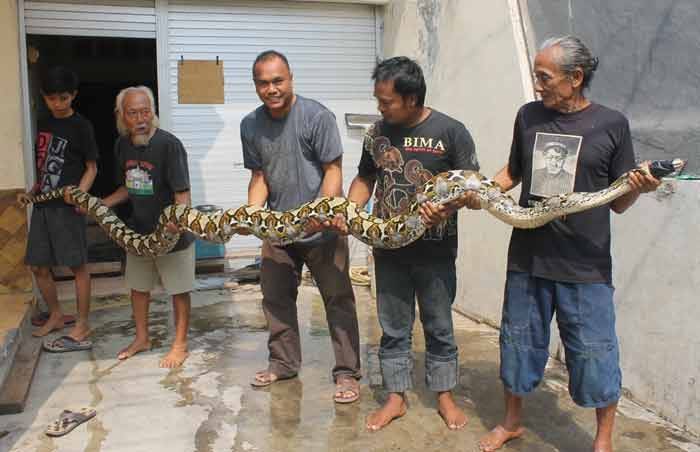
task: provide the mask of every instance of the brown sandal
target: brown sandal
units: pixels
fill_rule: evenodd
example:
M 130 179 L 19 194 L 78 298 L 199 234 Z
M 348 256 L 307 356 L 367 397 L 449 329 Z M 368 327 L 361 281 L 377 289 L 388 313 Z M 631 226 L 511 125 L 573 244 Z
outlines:
M 336 384 L 334 396 L 334 401 L 337 403 L 341 403 L 345 404 L 354 402 L 358 400 L 360 396 L 360 386 L 358 380 L 351 376 L 345 375 L 341 375 L 336 380 Z M 351 396 L 346 396 L 347 392 L 351 394 Z

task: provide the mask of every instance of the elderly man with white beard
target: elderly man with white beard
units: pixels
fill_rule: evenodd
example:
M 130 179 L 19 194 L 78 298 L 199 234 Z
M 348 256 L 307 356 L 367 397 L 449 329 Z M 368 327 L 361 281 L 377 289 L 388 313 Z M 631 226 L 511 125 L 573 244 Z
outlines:
M 153 94 L 149 88 L 141 86 L 125 88 L 117 95 L 115 111 L 119 136 L 115 142 L 119 188 L 102 201 L 109 207 L 131 200 L 133 211 L 130 225 L 137 233 L 148 234 L 155 230 L 161 211 L 169 204 L 176 203 L 190 205 L 190 184 L 186 151 L 178 138 L 160 128 L 156 114 Z M 120 360 L 128 359 L 135 354 L 152 348 L 148 331 L 148 313 L 150 294 L 159 276 L 167 293 L 172 296 L 176 331 L 174 340 L 170 350 L 160 362 L 161 367 L 169 368 L 180 367 L 187 357 L 187 339 L 191 306 L 190 293 L 194 285 L 195 263 L 193 236 L 189 233 L 183 233 L 173 250 L 167 254 L 153 258 L 127 254 L 125 280 L 130 289 L 136 333 L 134 341 L 117 355 Z M 177 226 L 170 224 L 169 228 L 174 232 Z

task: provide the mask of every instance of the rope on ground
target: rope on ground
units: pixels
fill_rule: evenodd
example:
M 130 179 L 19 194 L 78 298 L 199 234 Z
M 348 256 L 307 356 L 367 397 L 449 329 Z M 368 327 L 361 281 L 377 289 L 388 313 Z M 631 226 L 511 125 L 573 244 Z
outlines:
M 358 286 L 370 286 L 370 277 L 369 272 L 367 266 L 350 266 L 349 274 L 352 284 Z M 303 280 L 310 282 L 315 285 L 313 278 L 309 270 L 304 270 L 302 277 Z

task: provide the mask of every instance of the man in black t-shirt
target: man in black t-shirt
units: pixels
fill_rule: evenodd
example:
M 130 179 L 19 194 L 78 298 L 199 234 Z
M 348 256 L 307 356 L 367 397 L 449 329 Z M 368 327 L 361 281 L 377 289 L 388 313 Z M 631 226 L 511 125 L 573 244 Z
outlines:
M 44 344 L 45 351 L 57 352 L 91 349 L 91 342 L 86 340 L 90 333 L 88 321 L 90 298 L 90 277 L 87 266 L 86 218 L 60 198 L 49 202 L 35 204 L 33 208 L 25 258 L 25 263 L 30 266 L 36 280 L 38 288 L 49 308 L 49 317 L 41 328 L 33 332 L 33 336 L 43 336 L 63 328 L 65 319 L 57 299 L 56 288 L 51 272 L 51 266 L 66 265 L 75 274 L 75 286 L 78 309 L 78 317 L 75 327 L 66 335 Z M 98 152 L 92 124 L 72 108 L 72 103 L 77 95 L 78 81 L 76 74 L 62 66 L 50 69 L 42 80 L 41 93 L 50 113 L 48 117 L 40 119 L 37 124 L 36 159 L 37 181 L 30 192 L 19 197 L 20 204 L 26 204 L 28 196 L 52 191 L 70 185 L 76 186 L 88 193 L 96 177 Z
M 466 416 L 453 400 L 451 391 L 458 383 L 458 352 L 454 336 L 451 307 L 456 293 L 457 209 L 467 204 L 479 204 L 474 195 L 468 194 L 449 205 L 436 206 L 425 202 L 420 211 L 420 220 L 431 226 L 419 240 L 405 247 L 394 250 L 374 250 L 378 316 L 383 331 L 379 354 L 383 383 L 390 395 L 383 407 L 367 416 L 367 429 L 377 431 L 407 411 L 403 393 L 412 388 L 412 328 L 415 318 L 415 303 L 417 297 L 426 341 L 426 383 L 429 389 L 438 393 L 439 412 L 450 429 L 459 429 L 467 423 Z M 424 105 L 426 87 L 421 68 L 413 61 L 403 56 L 382 61 L 374 70 L 375 94 L 382 117 L 374 126 L 366 140 L 357 175 L 351 185 L 348 198 L 360 206 L 366 205 L 375 188 L 374 214 L 383 219 L 405 212 L 425 182 L 438 173 L 454 169 L 479 170 L 472 138 L 462 123 Z M 348 233 L 341 219 L 332 223 L 341 233 Z
M 634 190 L 607 205 L 555 220 L 537 229 L 513 229 L 510 243 L 500 339 L 501 361 L 500 375 L 505 387 L 506 411 L 504 421 L 481 440 L 480 449 L 486 451 L 497 450 L 506 442 L 522 435 L 521 417 L 522 397 L 534 390 L 541 380 L 547 360 L 552 316 L 556 312 L 570 378 L 569 392 L 579 406 L 597 408 L 597 432 L 593 447 L 596 452 L 611 452 L 614 415 L 621 389 L 618 342 L 615 331 L 610 243 L 610 210 L 621 214 L 636 201 L 640 193 L 654 190 L 660 184 L 654 177 L 632 173 L 629 178 Z M 614 180 L 636 166 L 628 121 L 621 113 L 590 101 L 583 95 L 597 66 L 597 60 L 578 38 L 567 36 L 546 41 L 535 59 L 535 87 L 543 100 L 524 105 L 517 114 L 508 164 L 494 178 L 505 192 L 522 182 L 520 205 L 526 207 L 531 200 L 564 192 L 594 192 L 608 187 Z M 547 178 L 559 174 L 566 166 L 562 155 L 566 155 L 566 165 L 574 170 L 571 180 L 549 185 Z M 556 162 L 543 162 L 548 157 Z
M 134 209 L 130 225 L 137 233 L 148 234 L 155 230 L 160 214 L 165 207 L 174 203 L 190 205 L 190 184 L 186 151 L 178 138 L 159 128 L 153 95 L 149 88 L 142 86 L 126 88 L 117 95 L 116 105 L 117 127 L 120 134 L 115 143 L 119 188 L 102 201 L 109 207 L 130 200 Z M 132 305 L 136 327 L 136 336 L 133 342 L 117 355 L 121 361 L 151 347 L 148 330 L 148 308 L 151 292 L 159 277 L 167 293 L 172 296 L 176 331 L 174 340 L 169 352 L 160 362 L 161 367 L 171 368 L 180 366 L 187 357 L 187 340 L 190 310 L 190 292 L 193 288 L 195 271 L 194 238 L 190 233 L 183 233 L 174 248 L 168 254 L 151 258 L 127 254 L 125 279 L 131 290 Z M 175 225 L 169 224 L 172 233 L 177 231 Z

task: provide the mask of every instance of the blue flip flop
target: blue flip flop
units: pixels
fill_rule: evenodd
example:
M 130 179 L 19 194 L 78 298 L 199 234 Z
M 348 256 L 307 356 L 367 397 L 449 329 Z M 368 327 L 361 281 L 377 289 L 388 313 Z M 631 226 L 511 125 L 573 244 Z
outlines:
M 92 342 L 88 340 L 82 341 L 78 341 L 69 336 L 62 336 L 51 341 L 45 341 L 43 344 L 43 348 L 48 352 L 57 353 L 77 351 L 88 350 L 92 349 Z

